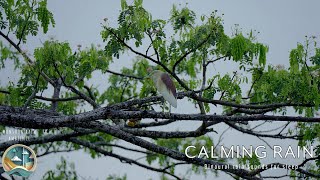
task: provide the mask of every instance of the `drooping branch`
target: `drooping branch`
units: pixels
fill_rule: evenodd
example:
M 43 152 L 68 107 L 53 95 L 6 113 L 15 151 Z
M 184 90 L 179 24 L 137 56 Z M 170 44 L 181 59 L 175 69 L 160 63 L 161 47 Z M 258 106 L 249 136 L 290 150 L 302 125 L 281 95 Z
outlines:
M 124 140 L 131 143 L 147 149 L 151 151 L 166 155 L 177 160 L 183 161 L 202 166 L 206 164 L 210 164 L 219 167 L 227 165 L 223 163 L 205 159 L 197 158 L 192 158 L 192 159 L 187 157 L 183 154 L 164 147 L 158 146 L 149 142 L 129 134 L 128 134 L 117 127 L 112 126 L 108 125 L 103 125 L 97 122 L 95 123 L 90 123 L 88 126 L 92 128 L 109 134 L 116 137 L 120 137 Z M 266 165 L 266 168 L 257 169 L 255 170 L 249 171 L 242 169 L 235 169 L 231 166 L 227 169 L 223 169 L 223 171 L 234 174 L 247 179 L 260 179 L 255 176 L 262 172 L 271 168 L 275 165 L 281 168 L 288 168 L 288 166 L 284 164 L 276 163 Z M 309 176 L 319 178 L 320 175 L 314 174 L 305 170 L 299 168 L 294 171 L 296 171 L 305 174 Z
M 269 138 L 284 139 L 293 139 L 297 140 L 302 138 L 302 136 L 294 135 L 290 136 L 286 136 L 281 134 L 264 134 L 256 132 L 255 132 L 252 130 L 246 129 L 231 123 L 227 122 L 224 122 L 234 129 L 238 130 L 238 131 L 246 134 L 253 135 L 257 137 L 265 137 Z
M 106 146 L 119 148 L 125 150 L 139 153 L 152 155 L 155 154 L 147 151 L 145 151 L 136 149 L 130 148 L 116 144 L 112 144 L 104 142 L 102 142 L 98 141 L 98 142 L 93 143 L 94 145 L 99 146 Z
M 189 158 L 184 154 L 183 153 L 172 150 L 165 147 L 159 146 L 145 140 L 123 131 L 118 127 L 116 126 L 111 126 L 107 124 L 102 124 L 98 122 L 92 122 L 90 123 L 82 126 L 87 126 L 83 128 L 89 128 L 101 131 L 128 142 L 154 152 L 162 154 L 170 157 L 174 159 L 191 163 L 196 165 L 203 166 L 206 164 L 209 164 L 215 166 L 222 167 L 226 165 L 226 164 L 221 162 L 210 160 L 198 158 Z M 256 179 L 260 179 L 259 178 L 252 176 L 247 176 L 251 173 L 249 171 L 242 169 L 236 169 L 231 166 L 230 167 L 232 168 L 228 169 L 223 169 L 223 171 L 229 172 L 237 175 L 244 178 Z
M 50 150 L 52 151 L 49 150 L 43 153 L 37 155 L 37 158 L 43 157 L 51 154 L 62 153 L 68 153 L 74 151 L 75 151 L 75 149 L 69 148 L 68 149 L 56 150 Z
M 103 154 L 103 155 L 112 157 L 118 159 L 123 163 L 134 164 L 136 165 L 144 168 L 150 170 L 157 172 L 164 173 L 176 178 L 177 179 L 182 179 L 177 176 L 165 170 L 152 167 L 138 162 L 132 159 L 116 154 L 110 151 L 105 150 L 89 142 L 77 139 L 78 138 L 70 138 L 70 140 L 69 141 L 94 150 L 99 153 Z

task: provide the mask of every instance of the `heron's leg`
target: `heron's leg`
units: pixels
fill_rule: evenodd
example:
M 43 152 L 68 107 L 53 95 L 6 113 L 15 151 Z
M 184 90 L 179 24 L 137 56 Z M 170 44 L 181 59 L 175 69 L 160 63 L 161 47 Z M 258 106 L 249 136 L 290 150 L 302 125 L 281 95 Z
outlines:
M 165 112 L 165 102 L 166 101 L 162 100 L 162 112 Z

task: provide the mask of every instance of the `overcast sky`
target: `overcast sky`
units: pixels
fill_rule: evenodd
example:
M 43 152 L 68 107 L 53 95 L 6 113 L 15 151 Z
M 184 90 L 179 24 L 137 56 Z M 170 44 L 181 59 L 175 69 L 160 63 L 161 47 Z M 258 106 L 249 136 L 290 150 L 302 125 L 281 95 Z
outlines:
M 316 0 L 303 1 L 295 0 L 284 0 L 280 1 L 276 0 L 263 1 L 253 0 L 220 0 L 176 1 L 164 0 L 160 1 L 150 0 L 145 0 L 144 6 L 148 11 L 152 13 L 154 19 L 158 18 L 167 19 L 173 3 L 184 5 L 188 1 L 188 7 L 196 12 L 197 15 L 209 14 L 213 11 L 217 9 L 219 14 L 223 14 L 225 30 L 227 34 L 231 35 L 231 28 L 237 23 L 246 33 L 252 29 L 260 32 L 257 40 L 269 46 L 269 50 L 267 64 L 278 64 L 289 65 L 288 59 L 289 51 L 297 45 L 297 42 L 303 42 L 306 35 L 314 35 L 319 36 L 320 32 L 320 25 L 319 21 L 320 13 L 319 9 L 320 2 Z M 36 37 L 30 37 L 27 44 L 23 45 L 23 49 L 27 49 L 31 52 L 36 47 L 42 46 L 40 44 L 51 37 L 61 41 L 68 41 L 75 50 L 78 43 L 85 47 L 94 44 L 100 44 L 104 46 L 100 34 L 102 20 L 107 17 L 111 25 L 115 25 L 120 9 L 120 1 L 102 0 L 89 1 L 81 0 L 70 0 L 66 1 L 60 0 L 49 0 L 48 4 L 48 8 L 53 12 L 56 24 L 55 28 L 51 28 L 46 35 L 41 34 Z M 109 174 L 127 174 L 128 179 L 147 179 L 149 178 L 158 179 L 159 175 L 145 170 L 136 166 L 124 165 L 117 160 L 108 157 L 92 160 L 89 155 L 81 151 L 64 155 L 67 159 L 76 163 L 76 168 L 82 177 L 94 179 L 104 179 Z M 242 145 L 261 144 L 262 142 L 255 138 L 243 135 L 235 131 L 231 131 L 225 135 L 224 145 Z M 34 174 L 31 179 L 38 179 L 44 172 L 55 168 L 55 163 L 60 161 L 60 154 L 56 154 L 40 159 L 37 171 Z M 12 67 L 4 70 L 0 70 L 0 82 L 3 84 L 9 81 L 14 81 L 16 77 Z M 218 69 L 227 72 L 232 72 L 233 69 L 227 63 L 216 65 L 214 69 Z M 191 111 L 196 112 L 192 106 L 184 107 L 180 101 L 175 112 Z M 107 76 L 96 75 L 94 83 L 103 86 Z M 128 59 L 133 59 L 133 57 L 128 57 L 119 60 L 113 68 L 118 69 L 125 64 Z M 224 130 L 225 126 L 219 126 L 214 128 L 220 133 Z M 192 179 L 206 179 L 203 176 L 192 176 Z M 178 175 L 184 174 L 184 168 L 179 168 Z M 190 124 L 183 127 L 191 127 L 195 125 Z M 287 141 L 281 144 L 289 144 L 292 142 Z M 180 128 L 178 123 L 174 128 Z M 273 144 L 280 143 L 274 140 Z M 219 179 L 225 179 L 224 175 Z M 218 135 L 211 134 L 213 137 Z M 207 179 L 213 179 L 209 176 Z

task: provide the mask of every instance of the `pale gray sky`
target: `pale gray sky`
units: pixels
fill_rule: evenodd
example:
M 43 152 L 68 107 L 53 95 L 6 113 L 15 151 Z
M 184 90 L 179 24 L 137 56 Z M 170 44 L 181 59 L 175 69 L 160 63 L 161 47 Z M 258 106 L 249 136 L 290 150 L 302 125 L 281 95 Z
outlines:
M 168 19 L 171 8 L 173 4 L 184 4 L 188 2 L 188 7 L 196 12 L 197 15 L 208 14 L 217 9 L 220 14 L 224 14 L 224 22 L 226 34 L 231 34 L 231 27 L 235 24 L 239 24 L 243 31 L 249 31 L 253 29 L 261 32 L 258 38 L 260 42 L 267 44 L 269 49 L 267 64 L 281 64 L 288 65 L 288 59 L 289 51 L 296 46 L 297 42 L 304 42 L 304 35 L 320 35 L 319 10 L 320 2 L 316 0 L 303 1 L 295 0 L 284 0 L 280 1 L 274 0 L 265 1 L 251 0 L 208 0 L 188 1 L 182 0 L 176 1 L 164 0 L 160 1 L 150 0 L 145 0 L 144 5 L 147 10 L 152 13 L 154 19 L 159 18 Z M 30 37 L 27 44 L 23 45 L 23 49 L 32 50 L 50 37 L 54 38 L 61 41 L 68 41 L 75 50 L 79 43 L 84 47 L 94 44 L 100 44 L 104 46 L 100 36 L 101 25 L 103 18 L 107 17 L 111 25 L 115 25 L 120 8 L 120 1 L 102 0 L 89 1 L 81 0 L 70 0 L 66 1 L 60 0 L 49 0 L 48 7 L 53 12 L 56 23 L 56 27 L 52 29 L 52 27 L 46 35 L 41 34 L 36 37 Z M 64 156 L 69 160 L 75 162 L 76 168 L 81 176 L 93 179 L 104 179 L 110 174 L 116 174 L 121 175 L 126 173 L 129 180 L 134 179 L 158 179 L 159 175 L 136 166 L 123 164 L 115 159 L 107 157 L 92 160 L 89 155 L 81 152 L 70 153 Z M 233 130 L 226 133 L 223 144 L 228 145 L 259 145 L 264 144 L 256 138 L 244 135 Z M 38 179 L 47 171 L 51 169 L 55 169 L 55 163 L 60 161 L 61 154 L 57 154 L 41 158 L 37 170 L 30 179 Z M 0 70 L 0 82 L 4 83 L 16 80 L 16 73 L 13 73 L 12 67 L 4 70 Z M 100 89 L 105 89 L 107 75 L 95 74 L 93 84 L 98 85 Z M 222 72 L 231 72 L 236 68 L 227 63 L 221 63 L 214 66 L 212 73 L 218 69 Z M 180 101 L 175 112 L 198 112 L 191 106 L 182 105 L 187 101 Z M 116 61 L 118 62 L 113 67 L 117 70 L 129 60 L 135 57 L 130 56 Z M 186 124 L 176 123 L 172 128 L 186 129 L 194 126 L 194 124 Z M 292 142 L 273 141 L 272 144 L 277 144 L 290 145 Z M 220 125 L 214 128 L 220 133 L 227 127 Z M 178 168 L 178 175 L 184 174 L 185 168 Z M 205 176 L 192 176 L 191 179 L 205 179 Z M 227 177 L 221 173 L 221 177 L 216 179 L 224 179 Z M 266 174 L 274 174 L 275 171 L 267 171 Z M 295 162 L 287 159 L 281 162 Z M 263 162 L 269 162 L 273 159 L 267 159 Z M 217 139 L 216 134 L 209 134 Z M 213 179 L 210 175 L 207 179 Z

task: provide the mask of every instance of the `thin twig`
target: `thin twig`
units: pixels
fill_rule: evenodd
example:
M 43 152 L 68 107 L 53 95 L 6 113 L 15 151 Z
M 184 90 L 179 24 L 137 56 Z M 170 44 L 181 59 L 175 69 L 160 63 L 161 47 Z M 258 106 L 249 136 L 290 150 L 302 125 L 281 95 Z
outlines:
M 41 73 L 39 73 L 43 70 L 40 70 L 37 77 L 36 82 L 34 89 L 34 90 L 30 96 L 28 98 L 23 107 L 25 109 L 26 109 L 28 105 L 29 105 L 32 100 L 36 95 L 38 88 L 38 84 L 40 76 Z

